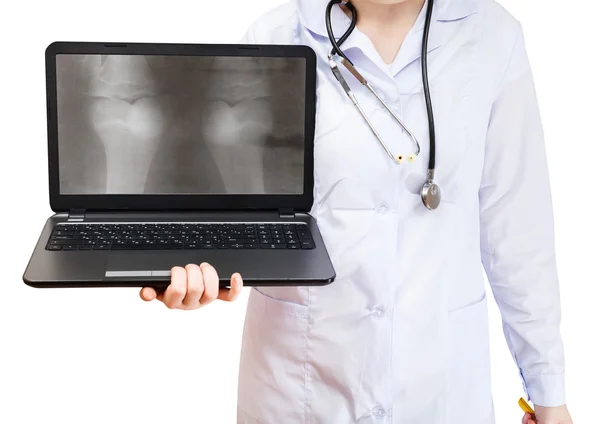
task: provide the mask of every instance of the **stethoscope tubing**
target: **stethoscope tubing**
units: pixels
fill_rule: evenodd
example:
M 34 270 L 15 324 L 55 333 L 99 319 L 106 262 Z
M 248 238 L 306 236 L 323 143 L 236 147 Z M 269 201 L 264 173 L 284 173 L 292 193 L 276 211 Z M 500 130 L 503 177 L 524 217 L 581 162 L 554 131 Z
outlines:
M 338 67 L 337 62 L 341 63 L 369 90 L 410 136 L 416 147 L 415 155 L 409 155 L 413 158 L 420 153 L 420 146 L 417 139 L 396 114 L 378 94 L 368 82 L 356 69 L 351 61 L 341 49 L 341 45 L 349 38 L 357 23 L 357 11 L 350 1 L 340 0 L 330 0 L 326 8 L 326 28 L 332 47 L 329 57 L 330 68 L 350 99 L 356 107 L 387 154 L 394 160 L 399 161 L 389 149 L 361 107 Z M 433 0 L 428 0 L 422 41 L 421 62 L 423 88 L 427 113 L 430 148 L 427 175 L 427 180 L 422 188 L 421 197 L 427 209 L 436 209 L 441 199 L 441 192 L 439 188 L 433 181 L 435 175 L 436 157 L 436 144 L 434 116 L 429 86 L 428 69 L 428 44 L 433 8 Z M 348 28 L 340 38 L 336 41 L 331 22 L 332 7 L 343 2 L 345 6 L 351 13 L 351 22 Z

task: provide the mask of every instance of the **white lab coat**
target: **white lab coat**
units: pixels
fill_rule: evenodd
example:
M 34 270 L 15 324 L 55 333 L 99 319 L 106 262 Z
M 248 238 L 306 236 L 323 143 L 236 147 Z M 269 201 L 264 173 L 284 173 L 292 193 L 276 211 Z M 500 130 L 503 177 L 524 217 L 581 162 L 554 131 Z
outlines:
M 334 283 L 325 287 L 273 288 L 251 289 L 245 326 L 239 380 L 238 423 L 287 424 L 305 423 L 488 424 L 495 422 L 491 395 L 487 312 L 482 263 L 502 314 L 506 338 L 531 401 L 541 405 L 564 404 L 563 348 L 559 331 L 560 311 L 554 248 L 553 220 L 542 127 L 520 23 L 493 0 L 435 0 L 429 47 L 429 73 L 437 137 L 437 179 L 444 196 L 438 211 L 427 211 L 418 194 L 426 174 L 429 142 L 419 63 L 425 6 L 389 70 L 367 37 L 357 29 L 343 46 L 343 50 L 421 142 L 422 151 L 415 164 L 396 165 L 386 154 L 328 69 L 326 57 L 330 49 L 324 22 L 326 0 L 294 0 L 262 16 L 248 31 L 245 43 L 302 44 L 313 47 L 318 57 L 318 96 L 315 147 L 315 201 L 311 213 L 316 218 L 338 275 Z M 394 153 L 410 153 L 412 146 L 409 138 L 358 81 L 346 74 L 356 96 Z M 333 17 L 335 33 L 341 35 L 350 20 L 335 6 Z

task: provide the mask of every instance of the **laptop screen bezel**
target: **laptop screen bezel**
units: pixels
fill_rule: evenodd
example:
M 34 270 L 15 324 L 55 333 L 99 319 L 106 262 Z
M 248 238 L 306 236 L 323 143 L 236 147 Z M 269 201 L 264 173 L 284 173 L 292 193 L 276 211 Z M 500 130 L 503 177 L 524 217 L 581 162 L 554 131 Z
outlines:
M 312 48 L 302 45 L 204 44 L 128 43 L 66 42 L 56 42 L 49 45 L 46 51 L 46 74 L 50 205 L 53 211 L 62 212 L 73 210 L 103 211 L 118 210 L 285 210 L 309 211 L 313 202 L 314 168 L 314 144 L 316 101 L 316 56 Z M 268 57 L 291 57 L 304 58 L 306 65 L 305 136 L 303 194 L 151 194 L 120 195 L 60 194 L 57 106 L 57 89 L 56 56 L 60 54 L 137 55 L 146 55 Z

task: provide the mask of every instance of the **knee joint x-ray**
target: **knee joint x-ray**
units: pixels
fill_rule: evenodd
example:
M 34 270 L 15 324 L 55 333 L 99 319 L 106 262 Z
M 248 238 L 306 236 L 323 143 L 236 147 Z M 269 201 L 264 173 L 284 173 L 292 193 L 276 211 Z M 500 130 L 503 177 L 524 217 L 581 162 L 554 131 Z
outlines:
M 57 83 L 60 192 L 64 194 L 295 194 L 303 192 L 305 101 L 305 64 L 302 58 L 268 58 L 246 57 L 110 55 L 64 55 L 57 55 Z

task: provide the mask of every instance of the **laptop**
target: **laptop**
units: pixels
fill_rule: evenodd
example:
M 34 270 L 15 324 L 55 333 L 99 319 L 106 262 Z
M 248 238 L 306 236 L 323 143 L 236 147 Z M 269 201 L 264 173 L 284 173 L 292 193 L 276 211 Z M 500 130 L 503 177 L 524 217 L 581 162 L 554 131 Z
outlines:
M 316 56 L 309 47 L 277 45 L 225 45 L 55 42 L 46 49 L 46 60 L 50 206 L 55 213 L 47 220 L 22 279 L 32 287 L 154 287 L 161 291 L 169 285 L 172 267 L 207 262 L 216 267 L 222 288 L 228 285 L 233 272 L 240 272 L 247 286 L 324 285 L 332 282 L 336 275 L 315 220 L 309 214 L 313 201 L 313 148 L 316 90 Z

